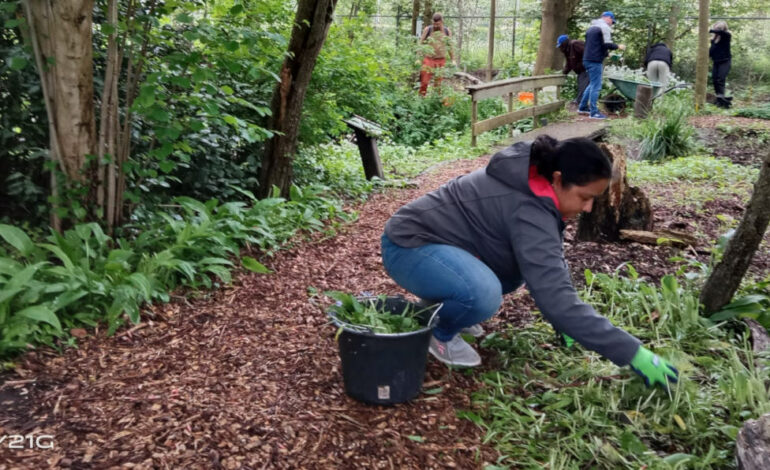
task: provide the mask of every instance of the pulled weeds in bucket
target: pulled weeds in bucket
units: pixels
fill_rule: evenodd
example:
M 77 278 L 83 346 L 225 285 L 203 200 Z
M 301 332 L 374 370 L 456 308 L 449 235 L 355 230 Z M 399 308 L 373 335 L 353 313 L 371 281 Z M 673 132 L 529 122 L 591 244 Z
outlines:
M 360 300 L 353 295 L 337 291 L 326 291 L 326 295 L 337 301 L 329 310 L 335 313 L 336 317 L 340 322 L 368 329 L 375 333 L 391 334 L 396 333 L 405 333 L 419 330 L 424 327 L 419 320 L 420 315 L 434 308 L 434 305 L 421 309 L 416 309 L 412 303 L 406 303 L 403 312 L 391 312 L 384 307 L 386 296 L 382 295 L 368 299 Z M 338 334 L 343 330 L 341 325 Z

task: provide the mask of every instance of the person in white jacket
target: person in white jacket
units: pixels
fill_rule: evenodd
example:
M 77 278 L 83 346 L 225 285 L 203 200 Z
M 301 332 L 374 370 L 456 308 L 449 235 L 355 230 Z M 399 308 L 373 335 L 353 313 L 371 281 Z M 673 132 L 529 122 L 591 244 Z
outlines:
M 615 16 L 613 12 L 608 11 L 603 13 L 599 19 L 592 21 L 591 26 L 586 32 L 585 47 L 583 58 L 583 63 L 589 77 L 590 83 L 585 91 L 578 107 L 578 114 L 589 114 L 592 119 L 606 119 L 605 115 L 599 112 L 597 104 L 602 84 L 603 61 L 607 56 L 609 50 L 619 49 L 624 51 L 625 45 L 612 43 L 611 32 L 611 25 L 615 25 Z

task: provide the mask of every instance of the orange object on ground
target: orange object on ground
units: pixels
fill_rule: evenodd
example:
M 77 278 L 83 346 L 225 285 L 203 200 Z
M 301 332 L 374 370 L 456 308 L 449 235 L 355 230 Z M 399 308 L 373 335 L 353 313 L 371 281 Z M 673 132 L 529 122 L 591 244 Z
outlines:
M 433 77 L 436 69 L 444 66 L 446 62 L 446 58 L 434 59 L 429 57 L 425 57 L 422 63 L 420 74 L 420 80 L 421 84 L 419 92 L 420 95 L 425 96 L 427 92 L 428 85 Z M 442 77 L 437 77 L 434 86 L 439 86 L 442 80 Z
M 519 92 L 518 94 L 518 98 L 519 102 L 526 104 L 533 104 L 534 100 L 534 93 L 532 92 Z

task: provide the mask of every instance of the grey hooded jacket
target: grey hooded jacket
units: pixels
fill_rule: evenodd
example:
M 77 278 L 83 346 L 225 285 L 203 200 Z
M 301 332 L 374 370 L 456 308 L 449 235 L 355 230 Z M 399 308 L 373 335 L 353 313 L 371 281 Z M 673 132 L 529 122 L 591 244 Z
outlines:
M 415 200 L 399 209 L 386 223 L 385 233 L 392 242 L 403 247 L 415 247 L 431 243 L 446 244 L 462 248 L 479 258 L 503 280 L 525 281 L 539 309 L 556 330 L 569 335 L 585 347 L 595 351 L 620 366 L 628 365 L 638 349 L 640 341 L 623 330 L 614 326 L 604 317 L 579 299 L 573 286 L 563 253 L 563 220 L 552 198 L 537 196 L 531 191 L 528 181 L 529 158 L 532 142 L 519 142 L 494 155 L 486 168 L 455 178 L 438 189 Z

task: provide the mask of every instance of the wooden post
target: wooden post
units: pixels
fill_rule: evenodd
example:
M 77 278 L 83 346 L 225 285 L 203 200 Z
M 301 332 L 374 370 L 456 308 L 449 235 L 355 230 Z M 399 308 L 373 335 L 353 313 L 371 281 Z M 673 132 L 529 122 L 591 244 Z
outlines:
M 536 87 L 533 91 L 533 129 L 539 127 L 538 118 L 536 114 L 535 115 L 535 111 L 538 105 L 538 93 L 540 89 Z
M 652 98 L 653 90 L 651 86 L 639 85 L 637 87 L 634 108 L 634 117 L 645 119 L 652 107 Z
M 384 180 L 384 174 L 377 147 L 376 138 L 368 135 L 362 130 L 357 128 L 353 128 L 356 138 L 362 160 L 365 176 L 367 180 L 371 180 L 375 176 Z
M 474 147 L 476 146 L 476 136 L 475 125 L 477 121 L 477 102 L 474 96 L 472 94 L 472 99 L 471 122 L 471 129 L 472 133 L 471 142 L 471 146 Z

